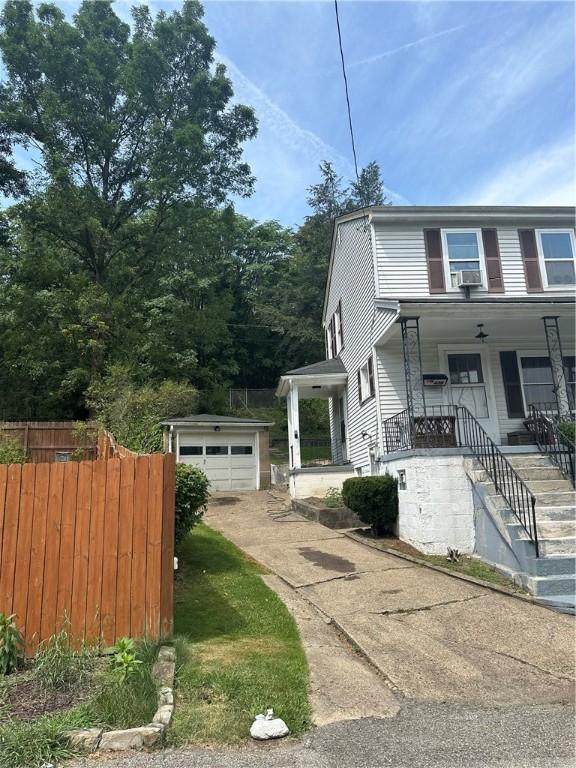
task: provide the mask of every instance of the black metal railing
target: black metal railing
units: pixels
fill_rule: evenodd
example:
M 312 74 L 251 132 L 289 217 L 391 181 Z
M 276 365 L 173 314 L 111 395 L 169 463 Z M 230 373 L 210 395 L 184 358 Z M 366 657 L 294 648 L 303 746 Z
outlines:
M 568 424 L 574 421 L 573 416 L 560 419 L 557 412 L 532 405 L 530 405 L 530 413 L 529 428 L 540 451 L 547 456 L 560 470 L 565 478 L 575 485 L 575 456 L 574 433 L 570 431 Z
M 384 450 L 388 453 L 416 448 L 462 447 L 469 449 L 491 479 L 498 493 L 505 499 L 516 518 L 534 545 L 538 558 L 539 549 L 535 510 L 535 498 L 524 481 L 500 449 L 469 410 L 463 406 L 444 405 L 427 407 L 425 416 L 413 416 L 406 409 L 383 422 Z

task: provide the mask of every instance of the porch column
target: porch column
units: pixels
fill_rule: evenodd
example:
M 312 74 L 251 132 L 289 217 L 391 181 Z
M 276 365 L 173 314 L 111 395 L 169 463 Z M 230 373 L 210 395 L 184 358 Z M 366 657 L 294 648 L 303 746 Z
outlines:
M 291 380 L 287 400 L 288 434 L 289 460 L 289 465 L 291 469 L 301 469 L 300 435 L 299 418 L 299 401 L 298 386 Z
M 567 380 L 558 322 L 558 316 L 543 316 L 543 320 L 554 386 L 555 396 L 559 416 L 568 416 L 573 405 L 572 400 L 572 393 L 567 384 Z
M 402 317 L 401 321 L 403 359 L 406 385 L 407 407 L 410 417 L 417 415 L 426 415 L 426 407 L 424 390 L 419 329 L 419 317 Z

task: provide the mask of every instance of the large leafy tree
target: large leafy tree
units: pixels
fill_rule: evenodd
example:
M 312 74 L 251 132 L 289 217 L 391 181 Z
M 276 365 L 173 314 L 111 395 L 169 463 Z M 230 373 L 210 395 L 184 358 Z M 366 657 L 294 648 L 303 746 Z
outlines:
M 108 0 L 82 3 L 71 24 L 54 4 L 40 5 L 36 10 L 27 0 L 8 0 L 0 17 L 0 47 L 8 76 L 0 94 L 0 123 L 5 141 L 25 147 L 38 167 L 23 214 L 29 228 L 41 234 L 69 264 L 71 272 L 82 276 L 93 286 L 85 294 L 97 317 L 90 332 L 93 370 L 101 373 L 106 359 L 107 339 L 113 335 L 111 306 L 139 281 L 152 278 L 162 266 L 158 254 L 180 208 L 191 203 L 204 207 L 222 203 L 229 194 L 248 195 L 253 181 L 248 167 L 241 159 L 242 143 L 256 134 L 256 121 L 251 108 L 231 103 L 232 89 L 223 66 L 213 63 L 214 42 L 203 25 L 201 4 L 187 0 L 179 11 L 154 17 L 143 5 L 133 10 L 133 29 L 119 19 Z

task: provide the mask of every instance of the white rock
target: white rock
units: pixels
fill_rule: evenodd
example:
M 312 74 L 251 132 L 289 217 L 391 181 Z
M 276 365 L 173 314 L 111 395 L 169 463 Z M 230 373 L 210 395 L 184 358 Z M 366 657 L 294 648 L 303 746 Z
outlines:
M 289 730 L 285 723 L 282 719 L 274 717 L 273 709 L 268 709 L 265 714 L 260 714 L 256 715 L 255 719 L 250 729 L 250 735 L 257 740 L 266 740 L 280 738 L 289 734 Z

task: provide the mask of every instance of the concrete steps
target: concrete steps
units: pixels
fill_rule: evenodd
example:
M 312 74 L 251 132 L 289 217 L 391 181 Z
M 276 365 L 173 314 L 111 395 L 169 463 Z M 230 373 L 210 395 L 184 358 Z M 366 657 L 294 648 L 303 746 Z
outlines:
M 572 613 L 576 611 L 576 494 L 570 482 L 564 478 L 559 469 L 552 464 L 547 456 L 537 454 L 513 454 L 506 457 L 536 499 L 535 507 L 540 557 L 536 558 L 534 545 L 502 495 L 498 493 L 488 474 L 476 460 L 468 465 L 467 472 L 472 482 L 476 485 L 485 504 L 501 519 L 517 558 L 522 565 L 523 570 L 514 576 L 534 595 L 546 604 L 559 610 Z

